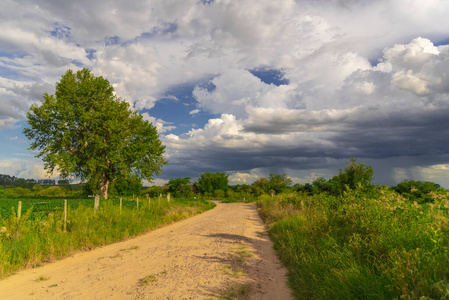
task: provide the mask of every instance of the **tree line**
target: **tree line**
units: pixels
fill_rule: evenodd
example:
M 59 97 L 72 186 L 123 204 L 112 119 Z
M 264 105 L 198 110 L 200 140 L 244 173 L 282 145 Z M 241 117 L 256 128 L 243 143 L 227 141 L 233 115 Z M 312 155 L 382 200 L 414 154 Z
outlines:
M 68 179 L 53 180 L 47 179 L 40 180 L 30 179 L 18 178 L 18 177 L 5 174 L 0 174 L 0 186 L 7 187 L 12 187 L 31 188 L 35 185 L 69 185 L 71 181 Z
M 372 167 L 363 163 L 358 164 L 356 158 L 350 158 L 345 168 L 339 170 L 339 174 L 327 180 L 322 177 L 316 178 L 312 183 L 298 184 L 300 183 L 293 184 L 291 178 L 286 174 L 271 174 L 267 177 L 260 178 L 251 184 L 245 184 L 229 185 L 228 176 L 224 173 L 205 173 L 192 183 L 190 177 L 172 179 L 163 187 L 152 187 L 145 190 L 145 192 L 154 196 L 161 194 L 171 193 L 174 197 L 191 197 L 200 196 L 218 199 L 241 200 L 254 200 L 263 195 L 277 195 L 286 192 L 297 192 L 310 195 L 325 194 L 336 196 L 344 195 L 345 192 L 352 191 L 358 191 L 365 192 L 380 187 L 372 183 L 374 176 L 374 172 Z M 439 184 L 428 181 L 416 181 L 407 179 L 394 186 L 388 187 L 406 198 L 419 202 L 431 202 L 432 198 L 429 193 L 439 191 L 446 191 Z
M 286 192 L 297 192 L 309 195 L 326 194 L 334 196 L 339 196 L 351 190 L 366 192 L 379 187 L 372 183 L 374 172 L 372 167 L 363 163 L 358 164 L 355 158 L 351 158 L 344 169 L 340 169 L 339 174 L 327 180 L 322 177 L 315 179 L 312 183 L 294 184 L 288 174 L 271 174 L 267 177 L 262 177 L 251 184 L 245 184 L 229 185 L 229 176 L 222 172 L 206 172 L 202 174 L 194 181 L 189 177 L 175 178 L 171 179 L 163 186 L 143 187 L 141 178 L 136 175 L 132 175 L 125 179 L 121 178 L 112 183 L 109 189 L 110 196 L 129 196 L 148 195 L 153 198 L 170 193 L 174 198 L 204 198 L 226 200 L 250 201 L 258 199 L 261 195 L 277 195 Z M 37 184 L 36 180 L 17 178 L 13 176 L 0 174 L 0 197 L 84 197 L 99 194 L 100 190 L 98 182 L 92 181 L 74 185 L 67 185 L 68 180 L 58 180 L 59 186 L 44 187 Z M 427 181 L 404 180 L 398 184 L 389 188 L 409 199 L 420 203 L 433 201 L 430 192 L 445 191 L 439 184 Z

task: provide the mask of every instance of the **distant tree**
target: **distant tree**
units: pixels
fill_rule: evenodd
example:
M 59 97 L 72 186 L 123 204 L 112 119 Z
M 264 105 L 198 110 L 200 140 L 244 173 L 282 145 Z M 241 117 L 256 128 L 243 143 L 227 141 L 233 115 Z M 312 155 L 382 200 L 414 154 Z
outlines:
M 5 186 L 12 186 L 17 178 L 16 178 L 13 176 L 8 175 L 4 174 L 0 174 L 0 185 Z
M 168 183 L 169 188 L 169 192 L 175 197 L 184 197 L 189 195 L 192 191 L 190 184 L 190 177 L 186 177 L 184 178 L 180 178 L 170 179 Z
M 339 174 L 327 182 L 327 187 L 331 193 L 336 195 L 341 193 L 348 189 L 354 190 L 359 189 L 365 190 L 373 186 L 371 183 L 374 177 L 374 173 L 372 167 L 363 163 L 357 164 L 356 158 L 350 158 L 347 165 L 344 170 L 340 170 Z
M 270 174 L 268 181 L 268 185 L 270 190 L 272 190 L 277 194 L 281 193 L 287 190 L 292 183 L 292 181 L 288 176 L 287 174 Z
M 268 193 L 270 189 L 269 185 L 268 184 L 269 181 L 268 178 L 265 177 L 261 177 L 252 184 L 253 188 L 255 188 L 258 192 L 263 191 L 264 193 Z
M 163 187 L 159 186 L 153 186 L 143 190 L 141 193 L 141 195 L 149 195 L 149 197 L 156 198 L 160 196 L 160 195 L 164 195 L 169 191 Z
M 308 194 L 312 194 L 314 193 L 313 189 L 313 185 L 309 183 L 305 183 L 304 185 L 297 183 L 292 188 L 294 191 L 301 192 Z
M 245 184 L 240 184 L 236 185 L 231 187 L 231 188 L 234 192 L 241 193 L 249 193 L 253 192 L 253 187 L 251 185 Z
M 325 178 L 321 177 L 317 177 L 312 183 L 312 190 L 314 194 L 325 192 L 329 191 L 330 187 L 329 189 L 328 181 Z
M 52 173 L 56 170 L 60 172 L 62 179 L 72 175 L 83 180 L 88 179 L 93 186 L 99 185 L 101 196 L 107 198 L 109 185 L 120 178 L 126 179 L 132 174 L 151 181 L 154 174 L 161 175 L 162 166 L 167 163 L 163 156 L 165 149 L 160 140 L 156 128 L 135 111 L 131 109 L 128 103 L 115 96 L 113 88 L 109 81 L 101 77 L 96 77 L 87 69 L 83 69 L 75 73 L 69 70 L 61 78 L 60 82 L 56 83 L 55 95 L 49 95 L 45 92 L 43 101 L 39 104 L 32 105 L 27 115 L 29 127 L 24 129 L 24 134 L 32 141 L 30 149 L 39 151 L 37 157 L 41 157 L 48 172 Z
M 14 186 L 23 188 L 27 188 L 27 183 L 25 179 L 21 178 L 17 178 L 14 183 Z
M 433 198 L 429 194 L 429 193 L 437 191 L 441 188 L 440 185 L 432 182 L 426 181 L 404 180 L 395 186 L 392 186 L 391 188 L 405 197 L 413 201 L 422 202 L 432 202 Z
M 70 180 L 68 179 L 61 179 L 57 181 L 58 185 L 68 185 L 70 184 Z
M 350 189 L 355 189 L 360 187 L 363 188 L 371 187 L 371 183 L 374 178 L 374 173 L 372 167 L 363 163 L 357 164 L 356 159 L 351 157 L 343 173 L 340 172 L 340 177 L 343 183 L 348 185 Z
M 225 193 L 228 189 L 229 182 L 228 177 L 225 173 L 211 173 L 207 172 L 200 175 L 200 178 L 197 179 L 194 184 L 197 191 L 203 194 L 213 194 L 215 190 L 221 190 Z

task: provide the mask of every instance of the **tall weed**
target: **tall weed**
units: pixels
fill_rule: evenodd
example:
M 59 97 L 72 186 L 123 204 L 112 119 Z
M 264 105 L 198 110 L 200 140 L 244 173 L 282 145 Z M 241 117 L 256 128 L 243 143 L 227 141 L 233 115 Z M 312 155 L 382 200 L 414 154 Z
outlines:
M 423 296 L 439 299 L 447 299 L 449 278 L 449 224 L 448 220 L 449 196 L 441 193 L 433 195 L 435 204 L 425 205 L 411 202 L 392 191 L 379 188 L 368 192 L 350 191 L 339 197 L 323 195 L 308 196 L 299 194 L 281 195 L 274 198 L 263 198 L 258 203 L 261 215 L 267 223 L 276 249 L 285 265 L 289 268 L 289 282 L 297 299 L 326 299 L 330 298 L 345 299 L 417 299 Z

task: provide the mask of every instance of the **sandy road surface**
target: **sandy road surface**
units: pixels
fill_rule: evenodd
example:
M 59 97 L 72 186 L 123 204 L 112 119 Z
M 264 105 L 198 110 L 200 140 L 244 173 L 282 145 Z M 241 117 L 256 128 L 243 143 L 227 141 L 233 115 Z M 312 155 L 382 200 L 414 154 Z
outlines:
M 291 299 L 290 292 L 285 283 L 285 271 L 274 254 L 263 224 L 258 215 L 254 204 L 218 204 L 216 208 L 197 216 L 153 231 L 139 237 L 86 252 L 77 254 L 69 258 L 37 268 L 23 271 L 0 281 L 0 299 L 216 299 L 233 288 L 251 285 L 251 290 L 247 295 L 249 299 Z M 146 282 L 141 281 L 146 278 Z

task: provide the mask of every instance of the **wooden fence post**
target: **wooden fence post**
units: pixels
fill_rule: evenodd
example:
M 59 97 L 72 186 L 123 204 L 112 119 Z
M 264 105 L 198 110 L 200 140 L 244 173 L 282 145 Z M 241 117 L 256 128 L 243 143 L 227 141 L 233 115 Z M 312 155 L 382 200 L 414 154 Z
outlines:
M 21 218 L 22 202 L 23 201 L 19 201 L 18 203 L 17 220 L 17 227 L 15 237 L 15 239 L 18 239 L 19 235 L 19 231 Z
M 122 211 L 122 197 L 120 197 L 120 214 Z
M 167 201 L 170 202 L 170 193 L 168 193 L 167 196 Z
M 137 209 L 139 209 L 139 199 L 137 196 L 136 200 L 137 204 Z
M 17 218 L 18 220 L 19 221 L 21 217 L 22 205 L 22 201 L 19 201 L 18 204 Z
M 67 199 L 65 199 L 64 202 L 64 232 L 66 231 L 67 223 Z
M 95 216 L 96 214 L 99 209 L 99 197 L 97 196 L 95 196 L 94 211 Z

